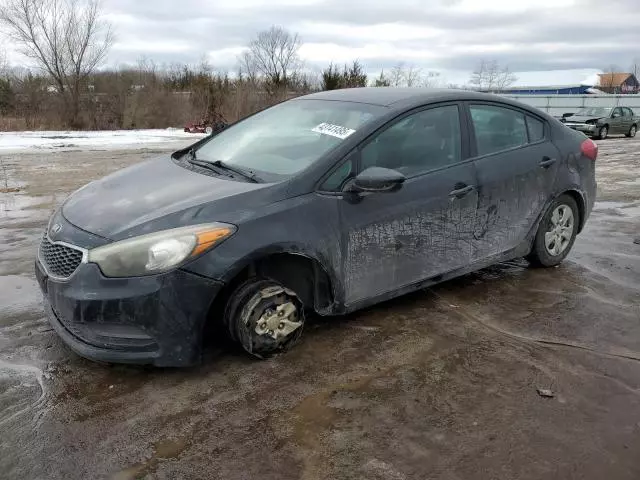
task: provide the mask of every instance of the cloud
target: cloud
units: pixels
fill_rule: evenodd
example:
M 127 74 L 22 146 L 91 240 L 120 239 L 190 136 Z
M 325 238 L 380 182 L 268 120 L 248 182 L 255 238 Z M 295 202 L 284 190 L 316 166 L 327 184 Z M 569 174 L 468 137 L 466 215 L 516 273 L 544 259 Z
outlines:
M 110 65 L 135 62 L 143 55 L 160 63 L 197 62 L 206 57 L 215 67 L 225 70 L 235 70 L 237 55 L 258 32 L 275 24 L 300 34 L 304 44 L 299 52 L 310 69 L 321 68 L 331 61 L 341 63 L 359 59 L 370 72 L 377 72 L 401 61 L 414 64 L 426 70 L 445 71 L 470 71 L 483 59 L 494 59 L 514 70 L 541 70 L 571 68 L 605 68 L 612 64 L 626 68 L 638 54 L 636 44 L 640 34 L 640 5 L 637 0 L 608 0 L 604 9 L 601 0 L 434 0 L 261 0 L 212 1 L 208 0 L 157 0 L 153 1 L 102 0 L 106 17 L 113 25 L 118 39 L 107 59 Z

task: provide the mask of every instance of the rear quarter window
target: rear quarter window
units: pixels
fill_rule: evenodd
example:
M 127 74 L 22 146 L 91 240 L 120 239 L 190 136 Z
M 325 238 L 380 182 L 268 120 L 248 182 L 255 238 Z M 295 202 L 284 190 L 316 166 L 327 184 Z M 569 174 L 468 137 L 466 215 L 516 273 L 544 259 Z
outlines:
M 529 137 L 529 142 L 532 143 L 540 141 L 544 138 L 544 122 L 533 117 L 527 116 L 526 120 L 527 124 L 528 131 Z

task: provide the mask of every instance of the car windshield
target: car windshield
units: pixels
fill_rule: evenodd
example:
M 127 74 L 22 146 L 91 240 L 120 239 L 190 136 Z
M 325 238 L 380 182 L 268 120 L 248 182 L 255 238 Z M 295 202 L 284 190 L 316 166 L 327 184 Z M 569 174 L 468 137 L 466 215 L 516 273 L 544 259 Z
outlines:
M 613 108 L 599 107 L 591 107 L 589 108 L 584 108 L 575 113 L 574 115 L 581 116 L 593 116 L 602 117 L 609 116 Z
M 347 102 L 301 99 L 282 103 L 258 113 L 232 126 L 213 137 L 196 151 L 197 159 L 209 162 L 221 161 L 226 165 L 255 173 L 260 177 L 277 179 L 286 178 L 307 167 L 369 122 L 385 113 L 387 108 L 368 104 Z

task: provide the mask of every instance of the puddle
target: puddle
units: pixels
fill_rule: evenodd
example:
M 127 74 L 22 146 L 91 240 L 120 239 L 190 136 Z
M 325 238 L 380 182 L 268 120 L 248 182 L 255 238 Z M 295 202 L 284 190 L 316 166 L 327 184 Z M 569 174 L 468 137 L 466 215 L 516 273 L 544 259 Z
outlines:
M 0 305 L 2 306 L 3 318 L 10 317 L 33 310 L 34 306 L 39 306 L 41 299 L 40 291 L 36 281 L 30 277 L 15 275 L 10 275 L 6 276 L 0 276 Z M 0 319 L 0 326 L 2 326 L 2 319 Z
M 640 204 L 634 203 L 630 203 L 611 201 L 601 201 L 595 203 L 593 211 L 598 212 L 608 213 L 610 212 L 617 215 L 634 217 L 640 215 Z
M 131 480 L 141 478 L 153 471 L 161 460 L 165 460 L 178 458 L 181 453 L 187 448 L 189 443 L 187 437 L 182 437 L 174 439 L 164 439 L 159 441 L 154 444 L 154 455 L 146 461 L 139 463 L 118 472 L 110 478 L 113 480 Z
M 640 177 L 639 177 L 632 180 L 623 180 L 616 182 L 619 184 L 627 186 L 632 186 L 636 185 L 640 186 Z
M 0 219 L 8 219 L 10 220 L 28 218 L 34 215 L 34 211 L 43 210 L 42 207 L 46 207 L 53 204 L 56 196 L 46 197 L 33 197 L 20 193 L 0 193 Z M 45 208 L 47 214 L 49 209 Z
M 36 423 L 38 411 L 44 402 L 46 393 L 43 370 L 33 365 L 16 363 L 0 360 L 0 427 L 23 416 L 27 416 L 31 412 L 31 421 Z

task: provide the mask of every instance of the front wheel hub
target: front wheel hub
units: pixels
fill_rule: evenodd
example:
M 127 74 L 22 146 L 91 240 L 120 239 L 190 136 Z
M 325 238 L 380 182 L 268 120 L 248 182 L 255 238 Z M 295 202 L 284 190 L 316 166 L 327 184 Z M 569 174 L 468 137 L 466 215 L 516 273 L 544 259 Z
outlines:
M 302 326 L 298 310 L 295 304 L 291 300 L 284 303 L 280 304 L 275 307 L 275 314 L 273 308 L 270 308 L 259 317 L 255 331 L 259 335 L 267 334 L 277 341 L 285 338 Z M 283 293 L 286 292 L 282 288 Z
M 303 306 L 295 293 L 287 288 L 277 285 L 271 285 L 261 289 L 250 298 L 243 309 L 243 320 L 245 333 L 243 343 L 246 350 L 260 358 L 284 349 L 294 343 L 301 336 L 304 322 Z

